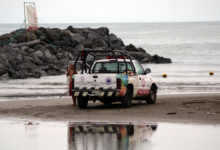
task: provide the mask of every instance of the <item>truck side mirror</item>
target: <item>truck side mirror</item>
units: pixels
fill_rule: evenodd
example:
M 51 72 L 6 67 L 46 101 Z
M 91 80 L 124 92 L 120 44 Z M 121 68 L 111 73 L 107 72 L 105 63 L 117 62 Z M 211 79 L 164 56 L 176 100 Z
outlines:
M 145 71 L 146 75 L 147 74 L 151 73 L 151 69 L 150 68 L 146 68 Z

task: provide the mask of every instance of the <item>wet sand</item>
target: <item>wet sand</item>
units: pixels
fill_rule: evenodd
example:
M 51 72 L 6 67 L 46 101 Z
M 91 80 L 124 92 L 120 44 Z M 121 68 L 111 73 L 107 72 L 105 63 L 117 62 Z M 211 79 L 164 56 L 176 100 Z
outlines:
M 182 123 L 211 124 L 213 125 L 220 124 L 220 93 L 218 94 L 200 94 L 178 95 L 162 95 L 158 96 L 157 103 L 152 105 L 147 104 L 143 101 L 133 101 L 133 106 L 130 108 L 121 108 L 120 103 L 115 103 L 111 106 L 107 106 L 97 101 L 95 102 L 97 103 L 89 102 L 87 109 L 80 109 L 72 107 L 72 102 L 71 98 L 38 99 L 32 100 L 26 100 L 6 101 L 0 102 L 0 119 L 16 118 L 17 119 L 30 119 L 48 121 L 98 121 L 100 122 L 105 121 L 122 122 L 120 121 L 145 122 L 152 122 L 156 123 L 161 122 Z

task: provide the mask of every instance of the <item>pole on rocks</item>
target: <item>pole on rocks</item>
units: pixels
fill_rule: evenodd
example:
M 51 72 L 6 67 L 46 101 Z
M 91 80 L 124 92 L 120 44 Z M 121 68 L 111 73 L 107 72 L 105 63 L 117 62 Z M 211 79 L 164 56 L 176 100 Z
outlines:
M 25 28 L 25 30 L 27 26 L 26 23 L 26 10 L 25 6 L 26 2 L 24 2 L 24 16 Z
M 29 41 L 29 36 L 27 27 L 26 14 L 26 3 L 28 2 L 24 2 L 24 18 L 25 24 L 25 28 L 27 32 L 27 33 L 28 43 Z

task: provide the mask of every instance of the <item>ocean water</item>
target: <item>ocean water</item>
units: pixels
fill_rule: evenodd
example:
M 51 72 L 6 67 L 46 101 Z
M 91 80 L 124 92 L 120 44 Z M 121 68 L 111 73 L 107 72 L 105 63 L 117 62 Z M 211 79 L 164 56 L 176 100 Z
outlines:
M 172 64 L 143 64 L 144 68 L 148 67 L 151 68 L 153 78 L 156 80 L 159 86 L 158 94 L 162 95 L 177 94 L 204 93 L 220 93 L 220 22 L 198 22 L 194 23 L 136 23 L 92 24 L 43 24 L 40 26 L 49 27 L 56 27 L 64 29 L 70 25 L 77 27 L 89 27 L 93 28 L 102 27 L 108 27 L 111 33 L 115 34 L 123 40 L 126 45 L 132 43 L 138 47 L 142 47 L 149 53 L 171 58 L 173 62 Z M 61 95 L 67 91 L 67 80 L 65 75 L 58 76 L 43 77 L 39 79 L 32 79 L 16 80 L 0 81 L 0 100 L 7 100 L 21 98 L 53 96 L 52 97 Z M 0 34 L 10 32 L 20 27 L 20 24 L 0 24 Z M 167 74 L 167 78 L 162 77 L 163 72 Z M 213 76 L 209 76 L 209 72 L 214 72 Z

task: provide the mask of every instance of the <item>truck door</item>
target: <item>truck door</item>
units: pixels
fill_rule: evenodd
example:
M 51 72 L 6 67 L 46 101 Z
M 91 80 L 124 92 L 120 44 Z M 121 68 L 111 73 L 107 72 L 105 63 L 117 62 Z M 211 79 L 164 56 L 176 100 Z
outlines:
M 138 83 L 137 92 L 137 96 L 145 96 L 149 94 L 150 88 L 150 80 L 149 76 L 145 75 L 145 73 L 142 67 L 139 63 L 135 62 L 134 64 L 136 69 L 136 71 L 138 75 Z

